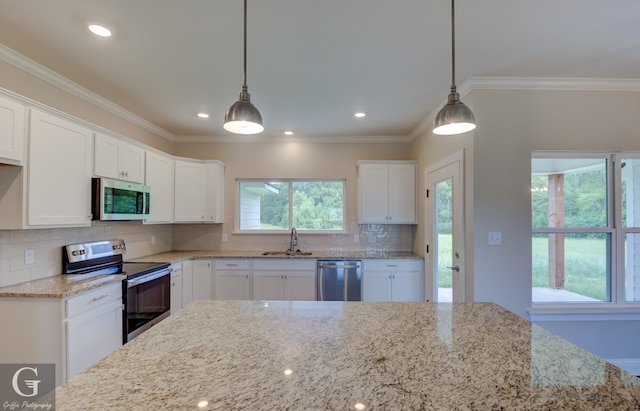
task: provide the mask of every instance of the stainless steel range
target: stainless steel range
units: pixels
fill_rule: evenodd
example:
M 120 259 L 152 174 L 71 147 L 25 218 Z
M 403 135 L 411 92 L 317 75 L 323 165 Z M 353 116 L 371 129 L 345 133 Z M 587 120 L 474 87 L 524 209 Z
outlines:
M 170 277 L 171 269 L 169 263 L 140 263 L 124 262 L 122 257 L 126 250 L 125 240 L 109 240 L 68 245 L 63 247 L 63 274 L 107 275 L 112 274 L 120 274 L 128 276 L 123 282 L 123 343 L 127 342 L 170 315 Z

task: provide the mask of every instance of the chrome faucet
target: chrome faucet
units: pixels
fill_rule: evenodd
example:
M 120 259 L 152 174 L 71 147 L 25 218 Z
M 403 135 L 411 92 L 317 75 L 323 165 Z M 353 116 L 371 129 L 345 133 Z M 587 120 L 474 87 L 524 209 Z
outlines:
M 297 231 L 295 227 L 293 227 L 291 231 L 290 238 L 290 246 L 289 250 L 292 254 L 296 252 L 296 248 L 298 245 L 298 236 Z

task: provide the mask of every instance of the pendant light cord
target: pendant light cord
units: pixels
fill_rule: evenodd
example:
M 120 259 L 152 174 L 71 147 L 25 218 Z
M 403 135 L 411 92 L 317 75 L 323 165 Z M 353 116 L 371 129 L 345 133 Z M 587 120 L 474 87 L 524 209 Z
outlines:
M 452 82 L 451 91 L 454 92 L 456 91 L 455 76 L 455 25 L 454 0 L 451 0 L 451 22 L 452 44 Z
M 246 91 L 247 89 L 246 73 L 247 69 L 247 0 L 244 0 L 244 43 L 243 66 L 243 90 Z

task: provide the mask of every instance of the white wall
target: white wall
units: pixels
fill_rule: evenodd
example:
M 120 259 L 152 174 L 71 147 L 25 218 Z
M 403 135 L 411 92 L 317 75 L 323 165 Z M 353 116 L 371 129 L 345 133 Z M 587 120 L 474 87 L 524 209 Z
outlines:
M 493 301 L 528 319 L 527 309 L 531 304 L 531 249 L 530 158 L 532 150 L 640 150 L 636 120 L 640 111 L 640 92 L 576 91 L 515 91 L 477 90 L 472 92 L 474 113 L 479 124 L 474 134 L 473 168 L 474 176 L 472 221 L 474 233 L 474 292 L 476 301 Z M 583 321 L 545 322 L 540 324 L 581 346 L 605 358 L 640 358 L 640 347 L 637 343 L 640 336 L 640 323 L 636 321 L 605 321 Z M 502 231 L 503 246 L 488 246 L 487 239 L 488 231 Z
M 415 225 L 358 225 L 357 220 L 357 169 L 356 164 L 358 160 L 407 160 L 411 154 L 411 143 L 348 144 L 338 143 L 311 143 L 295 142 L 242 143 L 176 143 L 176 155 L 193 158 L 220 160 L 226 164 L 225 179 L 224 221 L 222 225 L 174 225 L 174 247 L 179 250 L 196 249 L 235 250 L 284 250 L 288 248 L 289 236 L 285 234 L 270 235 L 260 234 L 234 234 L 235 211 L 237 202 L 236 178 L 272 178 L 345 179 L 346 225 L 347 234 L 316 235 L 299 233 L 301 250 L 335 251 L 352 250 L 389 251 L 411 251 L 413 247 Z M 227 234 L 228 242 L 222 242 L 222 234 Z

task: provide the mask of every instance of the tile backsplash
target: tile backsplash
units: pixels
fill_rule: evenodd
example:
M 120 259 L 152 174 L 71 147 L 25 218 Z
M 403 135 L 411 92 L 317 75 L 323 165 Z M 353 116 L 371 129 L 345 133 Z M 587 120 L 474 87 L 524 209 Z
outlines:
M 126 260 L 171 250 L 173 246 L 172 231 L 172 225 L 144 225 L 138 221 L 132 222 L 94 222 L 91 227 L 73 228 L 62 228 L 23 230 L 0 230 L 0 286 L 5 286 L 13 284 L 60 274 L 62 266 L 62 246 L 82 242 L 124 238 L 127 247 Z M 29 249 L 34 251 L 34 262 L 30 264 L 25 264 L 25 254 Z
M 284 250 L 288 248 L 289 234 L 258 235 L 225 233 L 223 224 L 187 224 L 145 225 L 138 221 L 132 222 L 94 222 L 91 227 L 23 230 L 0 230 L 0 286 L 5 286 L 60 274 L 62 266 L 62 246 L 81 242 L 114 239 L 124 239 L 127 246 L 125 261 L 153 254 L 174 250 Z M 397 251 L 411 251 L 413 242 L 413 225 L 363 225 L 353 224 L 349 233 L 333 234 L 299 234 L 299 247 L 304 251 L 363 251 L 374 252 Z M 33 250 L 34 262 L 29 264 L 25 263 L 25 252 Z M 223 242 L 223 233 L 227 240 Z

